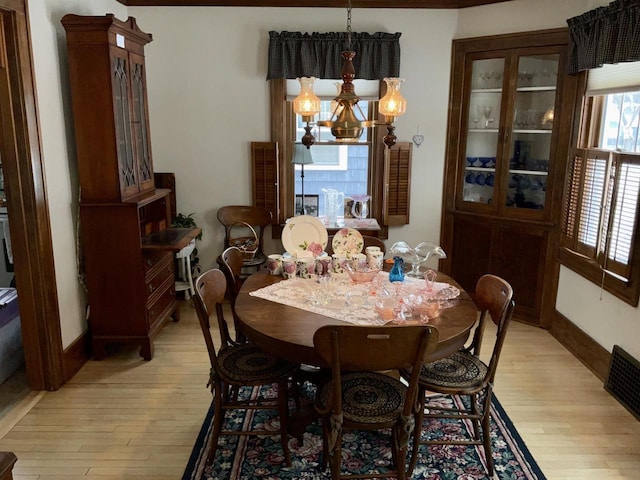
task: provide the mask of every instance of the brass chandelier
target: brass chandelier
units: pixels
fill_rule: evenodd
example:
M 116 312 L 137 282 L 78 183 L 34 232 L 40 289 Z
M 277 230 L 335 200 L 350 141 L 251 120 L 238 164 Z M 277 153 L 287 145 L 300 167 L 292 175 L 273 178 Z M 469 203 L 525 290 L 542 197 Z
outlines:
M 341 73 L 343 83 L 338 94 L 332 102 L 332 115 L 330 120 L 317 121 L 316 125 L 330 128 L 332 134 L 339 143 L 358 142 L 365 128 L 381 125 L 387 126 L 387 133 L 384 137 L 384 143 L 387 147 L 391 147 L 396 143 L 395 128 L 393 124 L 395 118 L 405 113 L 406 107 L 406 101 L 399 91 L 400 85 L 405 79 L 390 77 L 383 78 L 387 85 L 387 92 L 379 102 L 379 113 L 385 117 L 386 122 L 367 120 L 358 103 L 361 98 L 356 95 L 353 83 L 355 76 L 355 70 L 352 61 L 356 53 L 351 48 L 351 0 L 349 0 L 347 10 L 347 50 L 340 53 L 344 61 Z M 305 133 L 301 141 L 308 149 L 315 142 L 315 138 L 311 132 L 314 116 L 320 112 L 320 100 L 313 91 L 314 77 L 302 77 L 297 79 L 300 83 L 300 93 L 293 101 L 294 112 L 299 115 L 306 124 Z

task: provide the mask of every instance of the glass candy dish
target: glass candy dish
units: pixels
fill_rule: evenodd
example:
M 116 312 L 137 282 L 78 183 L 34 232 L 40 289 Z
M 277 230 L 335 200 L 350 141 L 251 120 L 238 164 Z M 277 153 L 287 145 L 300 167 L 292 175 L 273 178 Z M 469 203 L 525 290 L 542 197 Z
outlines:
M 395 243 L 394 243 L 389 252 L 393 256 L 399 256 L 406 262 L 411 265 L 411 269 L 408 275 L 417 278 L 423 278 L 423 275 L 420 271 L 421 264 L 427 261 L 430 257 L 435 255 L 438 258 L 446 258 L 446 255 L 443 249 L 439 246 L 429 242 L 421 242 L 415 247 L 411 247 L 406 241 L 400 241 Z

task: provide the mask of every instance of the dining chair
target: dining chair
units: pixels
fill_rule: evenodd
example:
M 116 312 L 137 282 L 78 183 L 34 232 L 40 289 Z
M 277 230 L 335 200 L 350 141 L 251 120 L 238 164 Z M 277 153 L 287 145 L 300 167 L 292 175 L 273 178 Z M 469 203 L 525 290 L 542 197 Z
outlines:
M 379 247 L 382 252 L 386 254 L 386 248 L 385 244 L 383 240 L 377 237 L 365 235 L 362 235 L 363 241 L 363 253 L 367 246 L 375 246 Z M 335 235 L 328 236 L 328 241 L 325 250 L 330 256 L 334 253 L 332 243 Z
M 241 331 L 241 322 L 239 322 L 235 306 L 236 300 L 244 280 L 242 277 L 243 255 L 240 249 L 236 247 L 229 247 L 223 251 L 218 262 L 227 280 L 227 287 L 226 296 L 230 303 L 236 337 L 236 342 L 243 342 L 247 339 Z
M 279 414 L 280 428 L 279 432 L 286 464 L 291 465 L 288 443 L 288 379 L 296 372 L 298 365 L 285 361 L 263 351 L 250 343 L 237 344 L 231 340 L 227 323 L 224 317 L 223 306 L 227 284 L 225 276 L 219 269 L 210 269 L 196 279 L 196 291 L 194 297 L 194 303 L 207 348 L 211 366 L 209 382 L 214 399 L 214 415 L 210 449 L 207 459 L 207 464 L 212 464 L 220 435 L 274 435 L 273 431 L 263 430 L 223 430 L 223 424 L 226 412 L 235 409 L 245 409 L 249 410 L 264 409 L 278 410 Z M 277 384 L 277 399 L 258 397 L 239 398 L 238 392 L 241 387 L 267 386 Z M 209 320 L 215 315 L 220 336 L 220 343 L 218 348 L 214 345 Z
M 407 447 L 414 424 L 414 406 L 418 390 L 418 377 L 425 358 L 436 348 L 438 341 L 438 330 L 431 326 L 377 326 L 332 325 L 319 328 L 314 335 L 314 346 L 322 358 L 331 367 L 331 378 L 316 389 L 315 408 L 321 418 L 323 434 L 323 451 L 322 470 L 329 462 L 332 479 L 347 478 L 354 475 L 341 475 L 342 445 L 342 431 L 347 430 L 374 430 L 391 429 L 390 441 L 394 471 L 368 474 L 365 478 L 384 478 L 392 476 L 402 480 L 406 478 L 406 459 Z M 411 368 L 414 373 L 406 386 L 401 380 L 381 372 Z
M 420 445 L 483 445 L 485 453 L 488 473 L 492 477 L 494 471 L 491 451 L 490 428 L 490 409 L 496 371 L 502 348 L 515 305 L 512 287 L 502 278 L 488 274 L 481 277 L 476 283 L 475 301 L 480 313 L 471 343 L 461 350 L 443 359 L 423 365 L 419 378 L 418 408 L 409 471 L 412 472 L 416 464 Z M 461 427 L 457 435 L 438 438 L 423 438 L 422 424 L 425 419 L 446 419 L 471 423 L 474 431 L 467 436 L 462 433 L 465 429 Z M 487 315 L 497 325 L 496 337 L 489 362 L 486 363 L 479 358 Z M 427 392 L 453 395 L 454 399 L 452 406 L 434 405 L 427 403 Z M 401 371 L 402 376 L 406 379 L 413 378 L 413 371 Z M 467 399 L 468 403 L 463 403 L 463 397 Z
M 225 249 L 231 246 L 238 246 L 247 241 L 257 242 L 256 248 L 254 254 L 243 254 L 243 266 L 242 277 L 245 278 L 251 273 L 258 270 L 266 261 L 266 256 L 263 251 L 263 238 L 265 229 L 272 223 L 272 213 L 265 208 L 256 206 L 236 205 L 230 205 L 219 208 L 217 212 L 217 217 L 220 223 L 224 226 L 225 232 L 223 249 Z

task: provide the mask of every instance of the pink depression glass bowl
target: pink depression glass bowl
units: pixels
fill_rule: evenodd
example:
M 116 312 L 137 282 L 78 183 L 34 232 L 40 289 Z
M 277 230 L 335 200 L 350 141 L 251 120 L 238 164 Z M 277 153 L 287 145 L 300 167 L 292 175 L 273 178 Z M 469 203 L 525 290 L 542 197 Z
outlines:
M 367 283 L 372 282 L 380 271 L 380 269 L 361 269 L 357 271 L 353 271 L 352 269 L 346 269 L 351 279 L 355 283 Z

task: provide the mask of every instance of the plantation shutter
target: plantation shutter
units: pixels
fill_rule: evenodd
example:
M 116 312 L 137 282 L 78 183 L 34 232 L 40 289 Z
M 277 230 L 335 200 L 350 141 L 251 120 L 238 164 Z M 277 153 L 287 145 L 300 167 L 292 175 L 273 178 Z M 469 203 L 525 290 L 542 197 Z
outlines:
M 279 188 L 278 149 L 278 142 L 251 142 L 252 174 L 253 205 L 264 207 L 272 212 L 273 223 L 277 225 L 279 210 L 278 194 Z
M 580 201 L 581 181 L 582 171 L 584 167 L 584 159 L 583 150 L 577 150 L 573 155 L 569 162 L 568 168 L 567 185 L 567 196 L 565 200 L 562 222 L 561 238 L 560 242 L 561 246 L 569 248 L 573 250 L 575 246 L 576 232 L 578 220 L 578 206 Z
M 638 237 L 638 224 L 636 220 L 638 214 L 640 193 L 640 155 L 620 153 L 595 149 L 576 149 L 569 167 L 567 195 L 563 217 L 561 245 L 597 261 L 601 268 L 625 279 L 631 278 L 631 266 Z
M 577 226 L 577 241 L 576 250 L 590 258 L 596 259 L 603 226 L 606 201 L 605 195 L 606 191 L 606 182 L 609 156 L 609 152 L 590 149 L 582 151 L 584 164 L 581 186 L 581 198 L 578 215 L 579 220 Z
M 412 142 L 399 142 L 389 149 L 385 149 L 385 164 L 384 169 L 385 181 L 385 185 L 383 201 L 383 221 L 384 225 L 400 225 L 409 224 L 410 200 L 410 181 L 412 150 Z
M 638 202 L 640 191 L 640 155 L 616 153 L 612 153 L 613 173 L 611 177 L 612 185 L 610 199 L 607 203 L 606 219 L 607 231 L 604 260 L 604 268 L 625 278 L 630 278 L 631 270 L 631 262 L 634 252 L 634 244 L 636 240 L 638 226 L 636 222 L 638 210 Z

